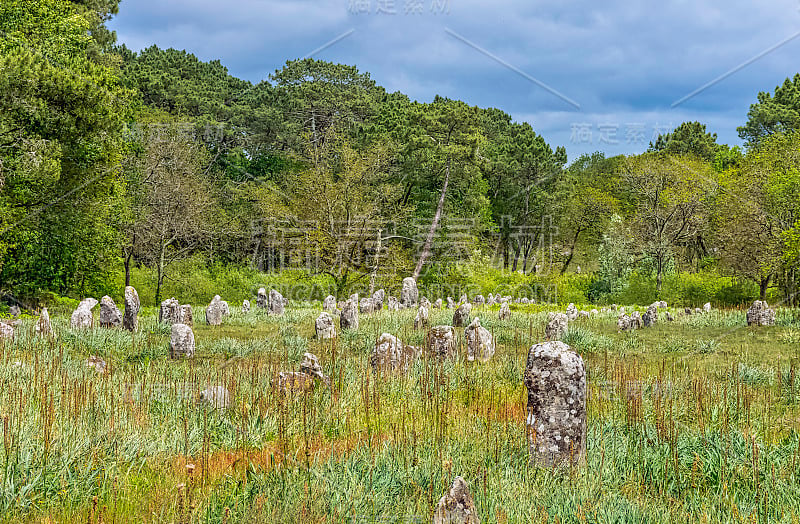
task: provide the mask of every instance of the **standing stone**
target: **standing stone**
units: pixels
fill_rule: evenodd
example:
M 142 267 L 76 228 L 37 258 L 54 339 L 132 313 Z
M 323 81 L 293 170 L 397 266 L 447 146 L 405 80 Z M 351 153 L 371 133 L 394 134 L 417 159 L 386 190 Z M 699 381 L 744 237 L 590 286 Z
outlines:
M 375 371 L 386 371 L 388 372 L 399 371 L 406 372 L 414 360 L 419 357 L 419 348 L 404 345 L 400 339 L 388 333 L 383 333 L 376 341 L 370 356 L 370 364 Z
M 78 306 L 71 316 L 70 321 L 71 327 L 75 329 L 88 329 L 93 327 L 93 318 L 92 309 L 97 305 L 98 301 L 93 298 L 86 298 L 80 302 Z
M 283 296 L 277 290 L 271 289 L 269 293 L 269 313 L 273 315 L 277 315 L 279 316 L 284 314 L 284 308 L 286 303 Z
M 669 322 L 673 322 L 674 320 L 674 318 L 672 314 L 668 311 L 665 314 L 666 320 Z
M 467 294 L 462 294 L 459 299 L 459 303 L 461 304 L 469 302 L 469 300 Z
M 483 305 L 485 302 L 485 298 L 483 295 L 479 294 L 475 296 L 474 303 L 477 305 Z
M 217 386 L 210 386 L 198 394 L 198 401 L 215 409 L 222 410 L 230 408 L 231 404 L 231 395 L 228 389 L 223 386 L 219 385 Z
M 361 314 L 368 314 L 373 312 L 377 310 L 376 305 L 373 298 L 369 297 L 364 297 L 359 302 L 359 309 Z
M 577 309 L 574 303 L 570 303 L 567 307 L 566 312 L 567 317 L 569 321 L 573 321 L 576 320 L 579 314 Z
M 428 297 L 423 296 L 419 301 L 419 305 L 424 307 L 430 310 L 432 306 L 430 301 L 426 298 Z
M 436 507 L 433 518 L 433 524 L 481 524 L 474 501 L 473 497 L 465 480 L 458 475 L 454 480 L 450 489 L 440 500 Z
M 257 295 L 257 299 L 256 304 L 258 308 L 266 309 L 269 304 L 268 296 L 266 291 L 264 287 L 258 289 Z
M 20 320 L 15 320 L 8 323 L 0 321 L 0 340 L 4 340 L 2 339 L 13 341 L 15 334 L 15 328 L 20 322 Z
M 433 303 L 432 307 L 437 309 L 441 309 L 443 305 L 443 302 L 441 298 L 439 298 Z
M 160 306 L 159 313 L 159 322 L 167 324 L 182 323 L 182 315 L 180 303 L 173 297 L 163 301 Z
M 523 379 L 528 392 L 527 418 L 526 422 L 531 464 L 549 468 L 567 463 L 578 464 L 583 462 L 586 448 L 586 376 L 583 360 L 567 345 L 559 340 L 533 345 L 529 352 Z
M 333 317 L 328 312 L 322 312 L 317 318 L 315 322 L 315 331 L 317 339 L 322 340 L 326 340 L 336 338 L 336 331 Z
M 303 356 L 303 360 L 301 361 L 300 368 L 301 373 L 304 373 L 322 381 L 327 385 L 330 386 L 330 378 L 324 374 L 318 358 L 314 353 L 306 352 Z
M 47 308 L 42 308 L 39 318 L 35 326 L 35 331 L 37 335 L 46 336 L 52 334 L 52 327 L 49 315 Z
M 190 358 L 194 356 L 195 350 L 195 339 L 192 329 L 186 324 L 177 323 L 172 325 L 170 341 L 170 357 L 174 359 L 182 357 Z
M 140 310 L 140 302 L 138 294 L 135 288 L 131 286 L 126 286 L 124 294 L 124 304 L 123 327 L 126 331 L 135 332 L 138 328 L 138 314 Z
M 452 326 L 445 326 L 441 325 L 431 328 L 428 334 L 428 339 L 427 344 L 429 354 L 435 357 L 442 358 L 454 357 L 456 353 L 455 330 Z
M 14 305 L 9 308 L 9 314 L 14 318 L 19 317 L 21 314 L 21 310 L 19 306 L 15 305 Z
M 470 320 L 470 315 L 472 307 L 469 302 L 465 302 L 460 305 L 456 310 L 453 317 L 453 327 L 464 327 L 469 324 Z
M 643 326 L 648 327 L 654 326 L 658 320 L 658 313 L 657 304 L 649 306 L 642 318 Z
M 387 309 L 390 311 L 398 311 L 401 309 L 401 305 L 399 301 L 396 297 L 390 296 L 387 299 Z
M 453 309 L 455 306 L 454 302 L 452 298 L 453 297 L 448 296 L 446 300 L 447 300 L 447 308 L 449 309 Z
M 181 319 L 179 323 L 185 324 L 189 326 L 193 326 L 193 313 L 192 306 L 187 304 L 180 306 L 180 311 Z M 226 306 L 228 304 L 223 302 Z
M 499 311 L 498 318 L 501 320 L 506 320 L 510 319 L 511 315 L 510 307 L 509 306 L 507 302 L 503 302 L 501 306 Z
M 635 311 L 630 314 L 631 329 L 639 329 L 643 326 L 643 322 L 641 316 L 641 314 L 637 311 Z
M 228 301 L 220 300 L 222 314 L 223 316 L 228 316 L 230 315 L 230 311 L 229 304 L 226 302 Z M 182 306 L 182 310 L 183 312 L 183 308 L 186 306 Z
M 712 307 L 710 302 L 708 302 L 703 305 L 703 310 L 705 313 L 709 313 L 711 311 Z
M 250 312 L 251 306 L 249 300 L 244 300 L 242 304 L 242 306 L 241 310 L 243 314 L 246 314 Z
M 618 332 L 622 332 L 631 329 L 631 320 L 629 316 L 623 313 L 618 316 L 617 322 Z
M 337 312 L 337 304 L 336 299 L 333 295 L 328 295 L 323 302 L 323 311 L 333 314 Z
M 704 311 L 699 308 L 695 308 L 694 311 L 695 314 L 700 314 Z
M 551 312 L 548 316 L 548 322 L 545 328 L 545 335 L 548 340 L 560 340 L 567 334 L 569 318 L 565 313 L 557 313 Z
M 340 328 L 343 330 L 348 329 L 357 330 L 359 326 L 359 320 L 358 301 L 351 298 L 346 301 L 343 305 L 340 317 Z
M 487 298 L 487 305 L 492 305 L 496 304 L 496 301 L 494 295 L 491 293 L 490 293 Z
M 402 307 L 407 308 L 416 306 L 418 303 L 418 291 L 416 282 L 413 277 L 408 277 L 403 279 L 400 297 L 400 303 Z
M 216 326 L 221 325 L 224 310 L 220 296 L 216 294 L 206 309 L 206 321 L 208 325 Z
M 86 361 L 86 366 L 92 368 L 99 374 L 105 374 L 107 370 L 107 365 L 106 361 L 102 358 L 98 356 L 92 355 Z
M 756 300 L 748 310 L 746 316 L 748 326 L 754 325 L 757 326 L 771 326 L 775 325 L 775 317 L 776 315 L 774 309 L 770 309 L 766 301 Z
M 120 326 L 122 322 L 122 315 L 112 298 L 106 295 L 101 298 L 100 305 L 100 309 L 99 322 L 101 327 L 112 328 L 116 328 Z
M 423 305 L 421 305 L 418 310 L 417 314 L 414 321 L 414 329 L 420 329 L 429 326 L 429 311 L 427 307 Z
M 385 292 L 382 288 L 373 293 L 372 298 L 374 306 L 374 310 L 377 311 L 382 310 L 386 296 Z
M 477 359 L 485 362 L 491 359 L 495 352 L 495 344 L 491 333 L 485 328 L 481 326 L 479 318 L 477 316 L 465 330 L 465 335 L 467 342 L 467 347 L 468 351 L 467 356 L 467 361 L 473 361 Z

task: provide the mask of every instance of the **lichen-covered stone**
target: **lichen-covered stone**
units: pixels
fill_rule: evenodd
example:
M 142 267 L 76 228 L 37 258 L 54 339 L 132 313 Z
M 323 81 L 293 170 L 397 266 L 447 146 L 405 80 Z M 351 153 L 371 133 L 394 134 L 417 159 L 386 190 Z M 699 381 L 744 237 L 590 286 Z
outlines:
M 102 358 L 98 356 L 93 355 L 88 358 L 86 362 L 87 367 L 93 368 L 98 374 L 105 374 L 107 370 L 107 365 L 106 361 Z
M 215 386 L 209 386 L 198 394 L 198 401 L 215 409 L 222 410 L 227 409 L 231 407 L 231 395 L 228 389 L 220 385 Z
M 387 299 L 387 309 L 390 311 L 398 311 L 401 309 L 401 305 L 399 301 L 396 297 L 390 295 Z
M 421 305 L 418 309 L 418 311 L 414 321 L 414 329 L 420 329 L 429 326 L 429 309 L 425 305 Z
M 531 464 L 548 468 L 571 463 L 578 464 L 584 460 L 586 445 L 586 376 L 584 362 L 569 346 L 559 341 L 550 341 L 532 346 L 529 352 L 523 379 L 528 392 L 527 418 L 526 422 Z
M 657 304 L 649 306 L 642 318 L 643 326 L 648 327 L 654 326 L 658 321 L 658 308 Z
M 548 322 L 545 328 L 545 335 L 548 340 L 559 340 L 567 334 L 569 319 L 567 315 L 568 314 L 551 312 L 548 316 Z
M 443 306 L 443 302 L 441 298 L 438 298 L 432 305 L 433 308 L 437 309 L 441 309 Z
M 124 329 L 131 332 L 135 332 L 138 328 L 138 315 L 141 306 L 139 296 L 135 288 L 131 286 L 126 286 L 124 294 L 124 311 L 122 324 Z
M 187 304 L 188 305 L 180 305 L 180 322 L 189 326 L 193 326 L 193 313 L 192 306 Z M 222 302 L 226 305 L 228 304 Z
M 440 499 L 435 509 L 433 519 L 433 524 L 481 524 L 474 501 L 473 497 L 466 482 L 462 477 L 458 476 L 454 480 L 452 485 L 448 492 Z
M 269 305 L 269 299 L 265 288 L 261 287 L 257 292 L 257 298 L 256 303 L 257 307 L 263 309 L 267 309 Z
M 173 297 L 163 301 L 160 306 L 159 313 L 159 323 L 169 324 L 182 323 L 182 315 L 180 303 Z
M 754 325 L 757 326 L 771 326 L 775 325 L 775 317 L 776 315 L 774 309 L 770 309 L 766 301 L 756 300 L 748 310 L 746 316 L 748 326 Z
M 323 300 L 323 311 L 333 314 L 337 313 L 337 302 L 335 296 L 329 295 Z
M 269 293 L 269 312 L 271 315 L 275 315 L 279 316 L 284 314 L 284 310 L 286 302 L 283 296 L 277 290 L 271 289 Z
M 322 312 L 315 321 L 315 331 L 317 339 L 322 340 L 327 340 L 336 338 L 336 330 L 333 317 L 328 312 Z
M 219 295 L 216 294 L 206 309 L 206 321 L 208 325 L 217 326 L 221 325 L 224 314 L 226 308 L 223 304 Z
M 451 326 L 440 325 L 432 327 L 428 333 L 427 345 L 429 354 L 435 357 L 442 358 L 454 357 L 456 354 L 456 348 L 455 329 Z
M 509 306 L 507 302 L 503 302 L 500 308 L 498 315 L 499 320 L 506 320 L 510 319 L 511 315 L 510 307 Z
M 195 350 L 195 338 L 192 330 L 188 325 L 177 323 L 172 324 L 170 342 L 170 355 L 172 359 L 183 357 L 190 358 L 194 356 Z
M 397 371 L 406 372 L 413 361 L 419 357 L 420 352 L 418 348 L 404 345 L 402 341 L 393 335 L 384 332 L 376 341 L 370 356 L 370 363 L 373 369 L 377 371 L 393 372 Z
M 361 314 L 369 314 L 378 311 L 374 299 L 371 297 L 364 297 L 359 302 L 359 310 Z
M 303 356 L 300 366 L 300 371 L 322 381 L 327 385 L 330 385 L 330 378 L 324 374 L 318 358 L 314 353 L 306 352 Z
M 118 328 L 122 323 L 122 315 L 118 308 L 111 297 L 106 295 L 101 298 L 100 305 L 99 323 L 101 327 L 112 328 Z
M 373 293 L 372 298 L 373 303 L 374 307 L 374 311 L 378 311 L 382 310 L 386 297 L 384 289 L 379 289 Z
M 249 300 L 243 300 L 242 306 L 241 309 L 242 313 L 245 314 L 249 313 L 251 309 L 251 305 Z
M 470 317 L 472 306 L 469 302 L 465 302 L 460 305 L 459 306 L 454 313 L 453 320 L 453 327 L 464 327 L 468 325 L 470 321 Z
M 93 298 L 86 298 L 80 302 L 78 306 L 72 314 L 70 320 L 70 326 L 74 329 L 88 329 L 93 327 L 94 321 L 92 310 L 99 302 Z
M 400 303 L 403 308 L 415 307 L 418 303 L 418 291 L 416 282 L 413 277 L 408 277 L 403 279 L 400 297 Z
M 39 318 L 35 326 L 35 331 L 37 335 L 46 336 L 52 334 L 52 327 L 49 314 L 46 308 L 42 308 Z
M 340 327 L 342 330 L 346 329 L 357 330 L 359 326 L 359 318 L 358 301 L 357 294 L 355 300 L 351 298 L 343 303 L 340 316 Z
M 578 310 L 576 307 L 574 303 L 570 303 L 567 307 L 566 311 L 566 315 L 569 321 L 573 321 L 576 320 L 579 314 Z
M 465 336 L 467 343 L 467 361 L 479 360 L 484 362 L 490 360 L 495 352 L 495 343 L 492 334 L 480 324 L 480 320 L 477 316 L 465 330 Z

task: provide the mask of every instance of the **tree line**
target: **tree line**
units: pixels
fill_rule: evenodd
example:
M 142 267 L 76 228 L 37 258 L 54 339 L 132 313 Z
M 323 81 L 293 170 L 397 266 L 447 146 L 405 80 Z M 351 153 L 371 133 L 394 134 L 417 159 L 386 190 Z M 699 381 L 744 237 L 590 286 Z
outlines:
M 800 233 L 800 74 L 757 98 L 738 133 L 746 142 L 745 150 L 724 145 L 699 122 L 688 122 L 656 138 L 641 155 L 607 157 L 599 152 L 568 162 L 565 147 L 549 145 L 530 124 L 516 122 L 501 109 L 476 107 L 439 95 L 426 104 L 386 90 L 356 67 L 311 59 L 291 60 L 259 84 L 233 77 L 219 61 L 202 62 L 186 51 L 151 47 L 136 53 L 119 44 L 104 23 L 118 11 L 115 0 L 5 0 L 0 11 L 0 293 L 36 302 L 51 293 L 76 296 L 103 292 L 116 278 L 130 282 L 132 268 L 147 266 L 156 273 L 156 303 L 176 261 L 198 256 L 218 264 L 247 265 L 265 271 L 295 268 L 326 276 L 340 294 L 374 285 L 376 275 L 413 275 L 424 282 L 446 273 L 446 268 L 478 253 L 491 256 L 495 267 L 526 274 L 591 272 L 593 296 L 599 300 L 625 286 L 631 273 L 651 275 L 659 292 L 666 273 L 709 269 L 756 283 L 763 298 L 771 289 L 796 305 Z

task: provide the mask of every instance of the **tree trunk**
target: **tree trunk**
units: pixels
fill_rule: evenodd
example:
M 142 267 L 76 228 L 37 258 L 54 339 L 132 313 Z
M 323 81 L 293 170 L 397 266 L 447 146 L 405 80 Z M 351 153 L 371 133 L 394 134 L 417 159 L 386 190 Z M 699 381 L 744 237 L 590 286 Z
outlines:
M 577 244 L 578 239 L 581 232 L 581 228 L 578 228 L 575 234 L 570 248 L 570 252 L 561 270 L 561 275 L 565 274 L 574 256 L 574 251 Z
M 416 267 L 413 274 L 413 278 L 417 280 L 421 273 L 422 268 L 427 258 L 430 256 L 436 230 L 441 217 L 446 196 L 446 192 L 448 187 L 450 174 L 451 161 L 448 157 L 445 173 L 445 177 L 436 211 L 432 222 L 431 227 L 425 242 Z
M 162 246 L 157 269 L 157 285 L 155 297 L 155 303 L 158 308 L 161 302 L 161 292 L 164 276 L 165 252 L 166 246 Z
M 766 296 L 771 279 L 771 275 L 760 279 L 759 285 L 760 291 L 760 300 L 764 301 L 766 300 Z
M 377 234 L 376 245 L 376 250 L 372 272 L 370 276 L 370 286 L 369 291 L 371 297 L 375 290 L 375 283 L 377 275 L 379 264 L 379 259 L 382 243 L 382 231 L 379 227 Z
M 659 256 L 657 263 L 657 284 L 656 288 L 657 294 L 661 295 L 660 294 L 662 288 L 663 262 Z

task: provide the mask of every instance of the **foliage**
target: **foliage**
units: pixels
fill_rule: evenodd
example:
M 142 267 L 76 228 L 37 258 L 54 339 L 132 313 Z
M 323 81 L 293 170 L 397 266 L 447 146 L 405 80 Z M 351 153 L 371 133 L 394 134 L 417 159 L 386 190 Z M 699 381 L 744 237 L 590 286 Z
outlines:
M 783 84 L 775 88 L 774 94 L 767 92 L 759 92 L 757 96 L 757 102 L 751 105 L 748 114 L 748 119 L 745 125 L 738 128 L 739 136 L 748 142 L 749 146 L 758 146 L 762 139 L 772 134 L 794 131 L 800 129 L 800 73 L 791 78 L 786 78 Z

